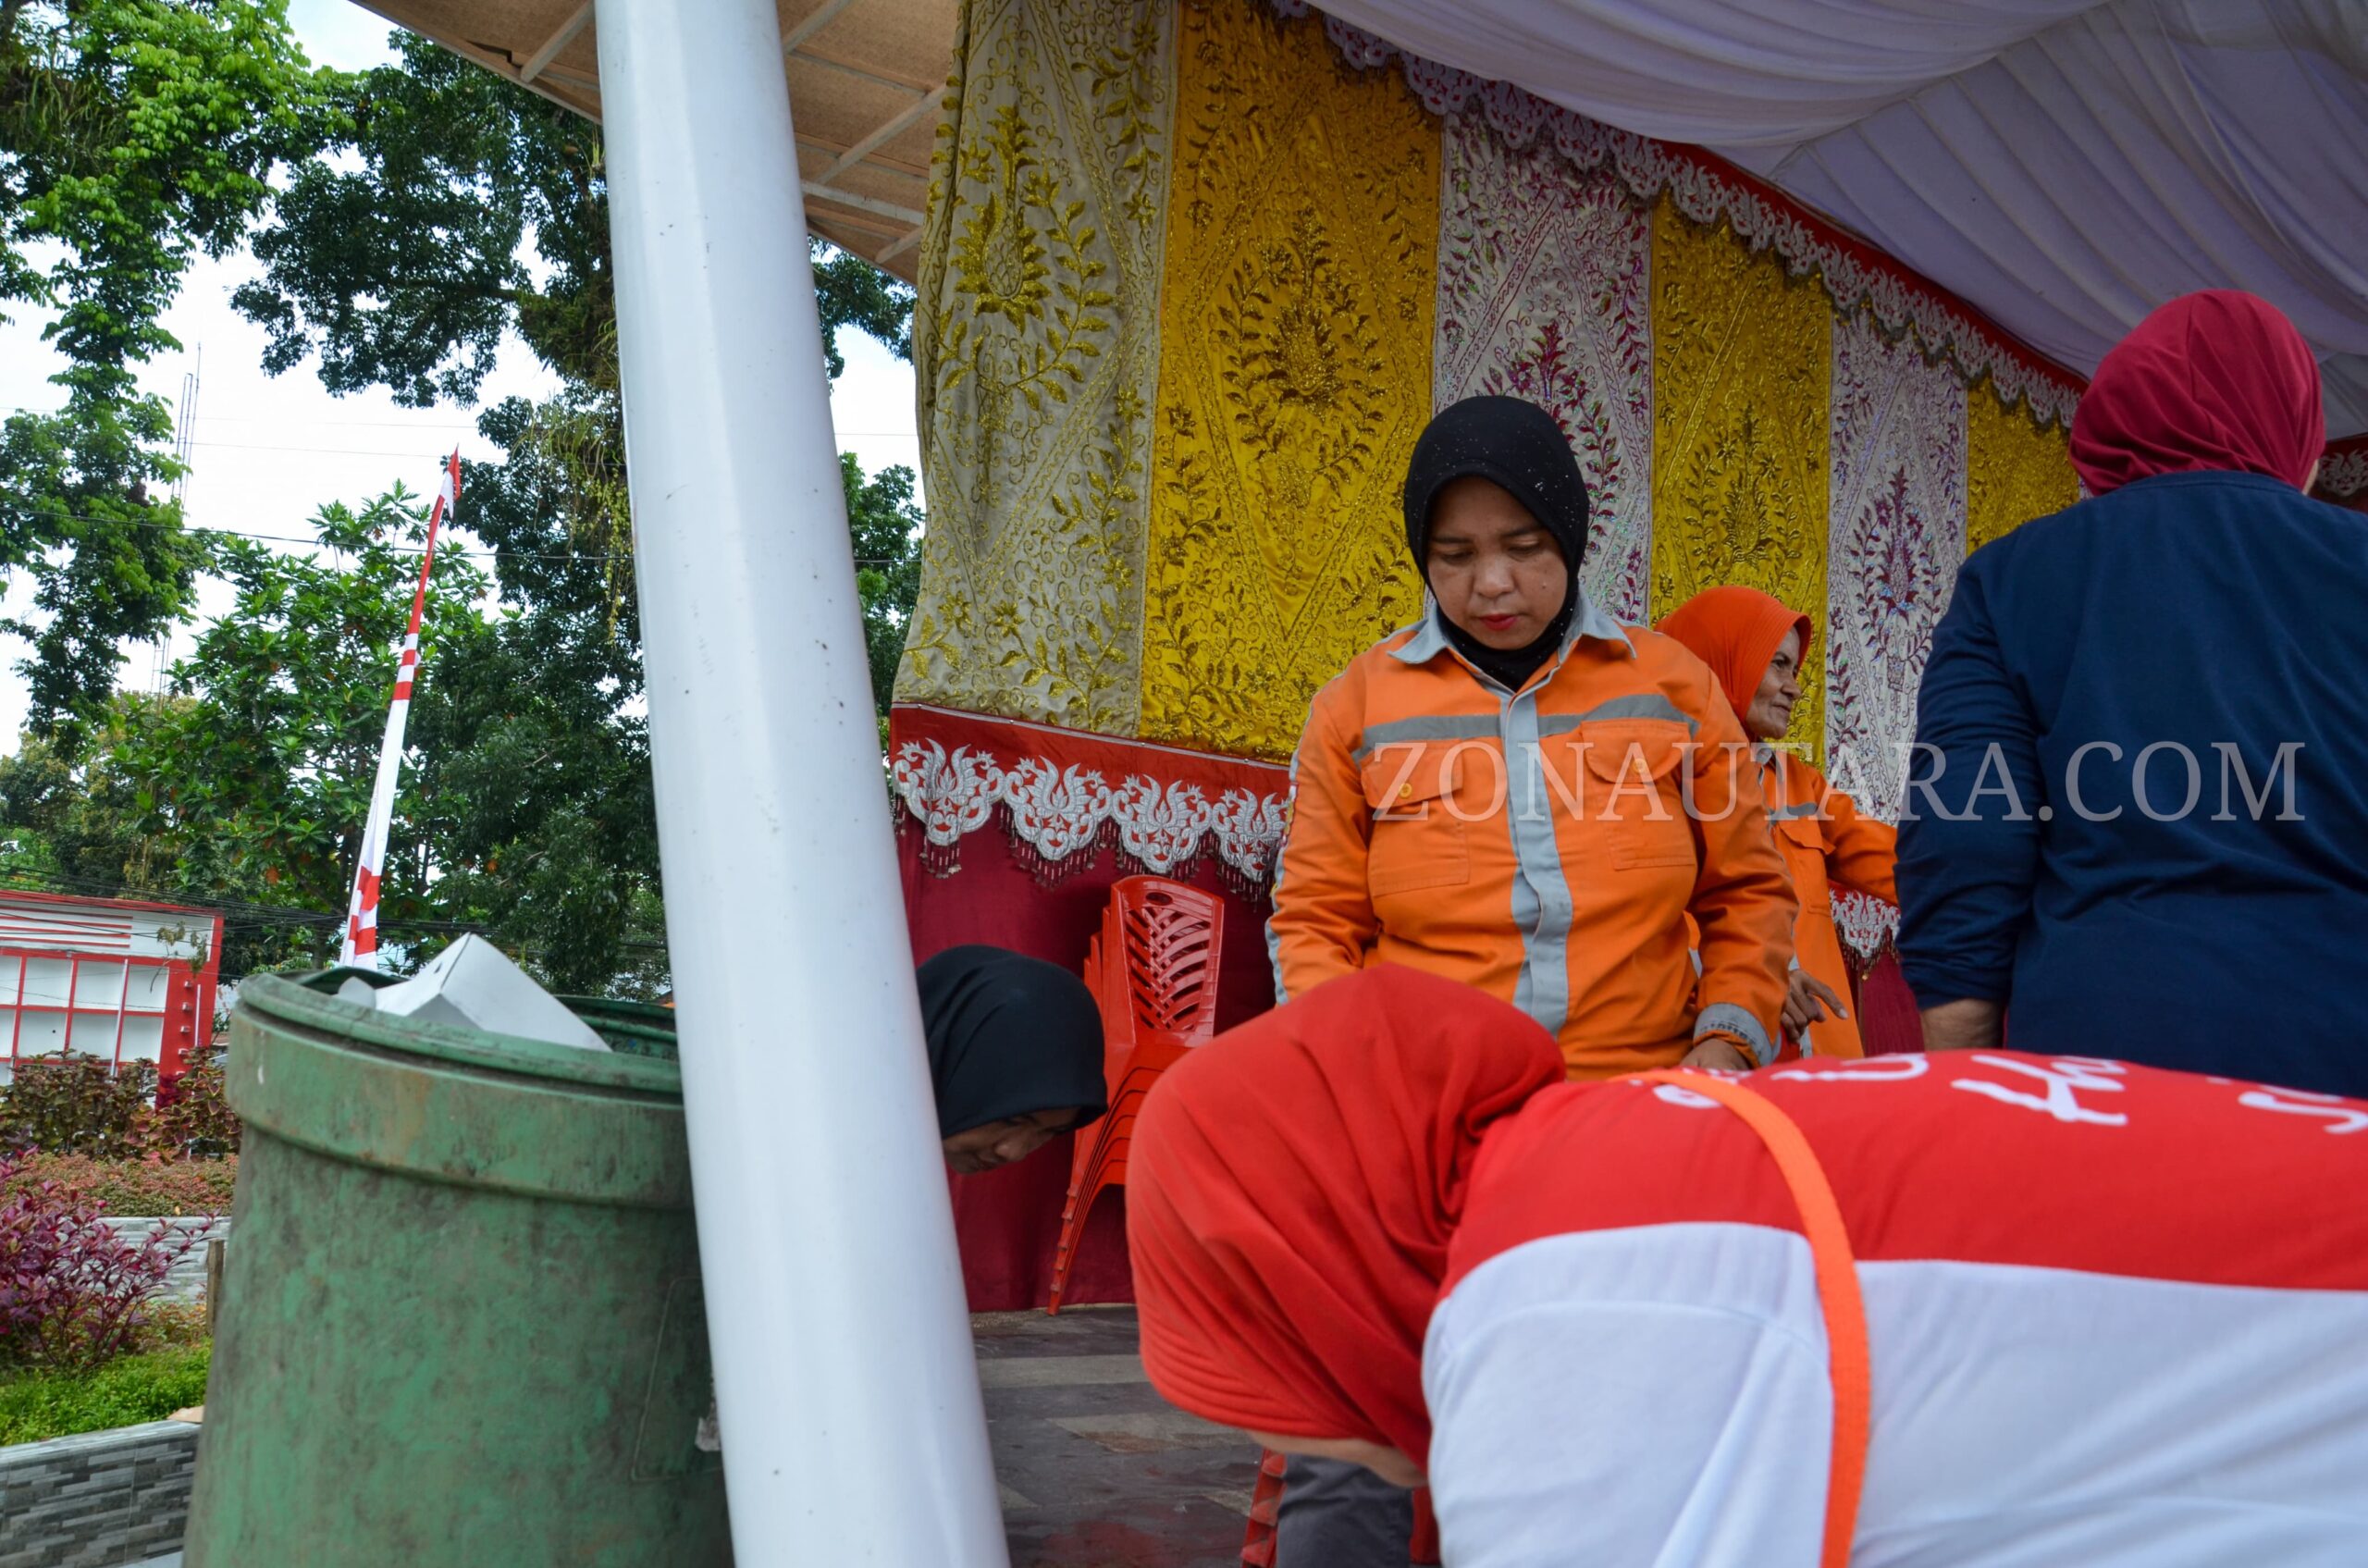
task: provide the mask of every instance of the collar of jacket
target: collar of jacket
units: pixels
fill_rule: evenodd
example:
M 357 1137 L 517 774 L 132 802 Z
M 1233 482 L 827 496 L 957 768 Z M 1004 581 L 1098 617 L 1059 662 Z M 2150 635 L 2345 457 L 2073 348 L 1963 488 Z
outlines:
M 1548 677 L 1582 638 L 1617 645 L 1628 657 L 1634 657 L 1634 646 L 1624 626 L 1594 603 L 1581 589 L 1578 608 L 1554 661 L 1548 666 Z M 1402 647 L 1393 651 L 1391 657 L 1411 665 L 1420 665 L 1443 655 L 1458 658 L 1444 630 L 1440 610 L 1426 597 L 1425 615 L 1413 626 L 1414 636 Z M 1477 670 L 1471 671 L 1476 678 L 1494 685 Z

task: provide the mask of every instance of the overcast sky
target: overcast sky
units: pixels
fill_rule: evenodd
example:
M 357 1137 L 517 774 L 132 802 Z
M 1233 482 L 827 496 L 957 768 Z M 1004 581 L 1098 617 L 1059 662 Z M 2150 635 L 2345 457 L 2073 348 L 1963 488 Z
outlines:
M 186 521 L 193 526 L 302 539 L 311 536 L 305 521 L 326 501 L 363 502 L 400 481 L 414 491 L 432 491 L 439 461 L 456 443 L 470 460 L 495 460 L 500 451 L 475 434 L 475 407 L 400 408 L 383 389 L 335 398 L 324 389 L 310 364 L 273 379 L 261 370 L 264 333 L 230 308 L 230 293 L 255 270 L 241 254 L 220 263 L 200 260 L 165 321 L 184 352 L 164 355 L 144 369 L 142 385 L 178 403 L 185 376 L 201 370 L 192 473 L 186 487 Z M 840 340 L 848 368 L 833 388 L 832 407 L 841 449 L 856 452 L 867 472 L 893 464 L 919 467 L 911 368 L 868 337 L 848 331 Z M 390 59 L 388 23 L 345 0 L 293 0 L 290 10 L 298 35 L 314 62 L 352 70 Z M 18 306 L 0 327 L 0 413 L 58 407 L 64 392 L 46 379 L 62 366 L 42 342 L 36 314 Z M 514 337 L 482 389 L 482 403 L 555 390 L 556 382 Z M 25 649 L 19 639 L 0 636 L 0 750 L 14 751 L 26 712 L 24 682 L 14 667 Z M 127 686 L 152 687 L 155 656 L 142 647 L 122 670 Z M 228 596 L 220 584 L 201 587 L 201 619 L 219 611 Z M 14 614 L 30 595 L 21 578 L 8 583 L 5 602 Z M 176 634 L 176 654 L 191 650 L 190 627 Z M 466 528 L 465 497 L 457 522 Z

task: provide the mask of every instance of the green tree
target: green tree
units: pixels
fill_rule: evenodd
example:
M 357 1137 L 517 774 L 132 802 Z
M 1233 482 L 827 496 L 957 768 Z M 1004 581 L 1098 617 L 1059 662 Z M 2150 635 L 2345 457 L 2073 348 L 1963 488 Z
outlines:
M 55 414 L 15 414 L 0 426 L 0 570 L 31 576 L 33 614 L 6 625 L 32 644 L 20 670 L 30 684 L 33 729 L 44 736 L 98 710 L 113 687 L 121 641 L 158 634 L 187 607 L 201 555 L 166 491 L 178 470 L 169 454 L 170 415 L 162 400 L 138 392 L 138 367 L 178 344 L 159 323 L 196 255 L 231 251 L 267 200 L 273 168 L 310 153 L 335 124 L 325 75 L 310 68 L 289 33 L 283 0 L 0 0 L 0 304 L 32 305 L 45 319 L 44 335 L 65 360 L 66 405 Z
M 216 568 L 237 588 L 234 604 L 203 633 L 163 698 L 123 695 L 75 761 L 34 742 L 0 765 L 0 823 L 22 833 L 5 870 L 78 891 L 138 893 L 226 908 L 225 974 L 327 959 L 337 945 L 384 726 L 395 661 L 415 587 L 424 528 L 419 512 L 399 489 L 358 510 L 327 505 L 313 519 L 327 559 L 284 555 L 250 541 L 222 540 Z M 461 549 L 439 546 L 423 624 L 422 661 L 407 728 L 407 757 L 384 870 L 380 920 L 389 942 L 416 953 L 462 930 L 479 930 L 561 990 L 648 989 L 660 971 L 654 825 L 644 725 L 606 699 L 597 678 L 554 679 L 549 621 L 485 610 L 492 581 Z
M 265 276 L 239 291 L 234 302 L 270 334 L 265 367 L 278 372 L 316 357 L 325 385 L 339 392 L 383 384 L 407 404 L 473 401 L 509 327 L 572 386 L 614 389 L 615 315 L 603 152 L 599 127 L 415 35 L 396 33 L 397 62 L 339 80 L 336 105 L 346 133 L 296 170 L 252 246 Z M 907 352 L 911 291 L 870 265 L 815 244 L 813 265 L 833 377 L 842 370 L 835 333 L 851 326 Z
M 896 666 L 900 661 L 911 612 L 917 600 L 920 566 L 919 534 L 925 519 L 913 500 L 914 477 L 910 470 L 895 465 L 866 478 L 853 453 L 842 453 L 842 472 L 863 611 L 870 673 L 876 706 L 884 724 Z
M 297 166 L 252 243 L 264 273 L 236 302 L 267 329 L 274 371 L 316 357 L 324 382 L 339 391 L 383 384 L 412 404 L 475 397 L 505 331 L 514 328 L 562 382 L 552 398 L 497 403 L 478 422 L 504 461 L 466 466 L 458 523 L 492 549 L 491 579 L 456 555 L 438 569 L 381 911 L 389 940 L 420 950 L 451 931 L 480 929 L 560 989 L 646 991 L 663 977 L 662 917 L 647 750 L 609 260 L 606 191 L 597 128 L 428 44 L 398 36 L 399 64 L 325 82 L 318 154 Z M 341 918 L 410 586 L 409 508 L 385 497 L 359 513 L 326 507 L 315 521 L 336 561 L 290 559 L 230 541 L 215 562 L 239 592 L 164 698 L 117 698 L 81 748 L 32 742 L 0 767 L 0 821 L 19 833 L 0 867 L 84 891 L 131 891 L 224 907 L 230 917 L 227 972 L 325 957 Z M 919 515 L 907 469 L 866 476 L 850 457 L 842 462 L 873 680 L 882 710 L 917 586 Z M 857 259 L 818 251 L 813 263 L 827 331 L 852 326 L 904 349 L 910 293 Z
M 610 681 L 620 702 L 639 692 L 638 630 L 631 601 L 632 536 L 623 451 L 605 167 L 598 127 L 421 39 L 396 34 L 397 62 L 341 80 L 335 106 L 344 134 L 295 171 L 253 245 L 264 276 L 239 290 L 234 302 L 268 332 L 267 368 L 278 373 L 314 358 L 325 384 L 338 392 L 382 384 L 406 403 L 473 400 L 512 328 L 563 382 L 561 392 L 537 403 L 512 398 L 484 412 L 478 426 L 508 461 L 469 468 L 469 525 L 492 547 L 503 599 L 558 624 L 548 645 L 570 665 Z M 883 710 L 916 583 L 919 516 L 909 470 L 892 469 L 868 478 L 850 466 L 846 488 L 878 698 Z M 911 291 L 868 263 L 816 244 L 811 263 L 832 376 L 844 367 L 835 342 L 842 328 L 860 329 L 908 354 Z M 606 653 L 575 645 L 588 638 L 610 644 Z

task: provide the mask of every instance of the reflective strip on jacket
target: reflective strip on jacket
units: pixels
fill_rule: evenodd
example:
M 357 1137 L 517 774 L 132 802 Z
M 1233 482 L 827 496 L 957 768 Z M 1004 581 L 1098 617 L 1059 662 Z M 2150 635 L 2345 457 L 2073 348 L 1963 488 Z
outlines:
M 1679 643 L 1583 604 L 1561 651 L 1516 695 L 1479 674 L 1452 649 L 1435 614 L 1369 648 L 1316 695 L 1293 765 L 1293 803 L 1268 932 L 1280 990 L 1286 999 L 1373 962 L 1400 963 L 1464 982 L 1519 1006 L 1557 1037 L 1573 1077 L 1599 1077 L 1676 1063 L 1699 1038 L 1723 1034 L 1771 1057 L 1791 955 L 1795 900 L 1770 830 L 1748 744 L 1708 668 Z M 1688 912 L 1702 932 L 1700 977 L 1688 950 Z
M 1895 905 L 1897 896 L 1893 877 L 1896 829 L 1861 814 L 1849 796 L 1832 790 L 1820 772 L 1786 752 L 1775 750 L 1764 767 L 1760 780 L 1770 819 L 1800 907 L 1792 939 L 1799 967 L 1853 1006 L 1849 973 L 1832 913 L 1831 888 L 1834 883 Z M 1865 1052 L 1856 1019 L 1830 1016 L 1808 1027 L 1810 1053 L 1819 1056 L 1859 1057 Z

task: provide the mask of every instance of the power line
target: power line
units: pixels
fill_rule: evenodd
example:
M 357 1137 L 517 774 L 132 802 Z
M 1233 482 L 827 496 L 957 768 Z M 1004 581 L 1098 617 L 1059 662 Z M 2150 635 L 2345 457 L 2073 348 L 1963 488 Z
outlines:
M 291 544 L 351 553 L 350 548 L 319 538 L 259 533 L 136 518 L 107 518 L 70 512 L 43 512 L 42 516 L 110 526 L 132 526 L 257 542 Z M 487 546 L 494 554 L 517 559 L 578 561 L 596 562 L 631 560 L 628 554 L 565 551 L 523 551 Z M 388 544 L 381 547 L 396 556 L 425 555 L 424 547 Z M 863 562 L 867 564 L 891 564 L 894 562 Z
M 349 553 L 348 548 L 316 537 L 261 534 L 138 518 L 108 518 L 68 512 L 43 512 L 42 516 L 105 525 L 142 527 L 259 542 L 293 544 Z M 524 551 L 485 545 L 495 556 L 522 560 L 565 561 L 601 562 L 630 561 L 633 557 L 625 552 L 594 553 L 573 551 Z M 886 558 L 855 558 L 856 565 L 886 567 L 906 564 L 904 561 Z M 425 555 L 425 548 L 389 544 L 380 547 L 395 556 Z M 466 522 L 455 522 L 454 527 L 468 529 Z
M 475 422 L 451 423 L 392 420 L 297 418 L 271 415 L 202 414 L 198 416 L 200 423 L 256 423 L 278 426 L 297 425 L 334 428 L 355 427 L 377 427 L 416 430 L 475 431 L 478 427 Z
M 197 415 L 197 424 L 227 423 L 265 424 L 277 426 L 303 426 L 329 428 L 390 428 L 410 430 L 475 433 L 480 427 L 474 423 L 414 424 L 406 421 L 312 420 L 274 416 Z M 199 438 L 191 443 L 199 448 L 304 454 L 412 458 L 421 455 L 415 451 L 377 449 L 352 449 L 283 443 L 253 443 Z M 868 430 L 834 429 L 834 438 L 919 441 L 918 430 Z M 19 405 L 6 412 L 49 415 L 61 412 Z
M 0 888 L 59 893 L 102 899 L 178 903 L 222 916 L 225 931 L 313 928 L 335 930 L 347 918 L 344 910 L 326 911 L 290 906 L 267 906 L 206 897 L 191 900 L 188 895 L 130 887 L 62 873 L 40 872 L 28 868 L 0 869 Z M 485 922 L 425 917 L 408 919 L 391 918 L 381 913 L 380 929 L 432 935 L 484 934 Z M 623 937 L 617 945 L 634 951 L 663 953 L 668 950 L 664 942 Z
M 351 455 L 408 460 L 422 456 L 418 451 L 373 449 L 349 449 L 306 445 L 231 442 L 200 438 L 190 443 L 198 449 L 230 450 L 306 455 Z M 834 431 L 834 438 L 894 438 L 919 442 L 917 432 L 850 431 Z

